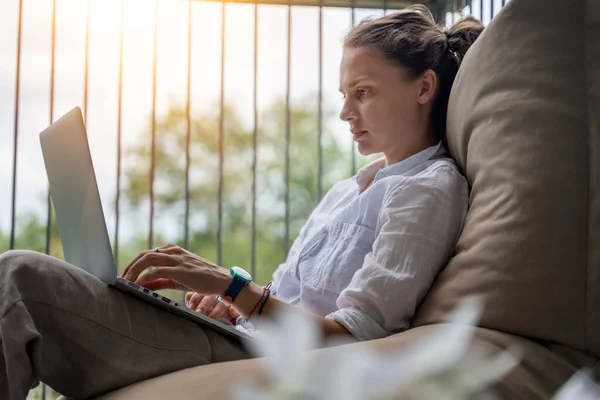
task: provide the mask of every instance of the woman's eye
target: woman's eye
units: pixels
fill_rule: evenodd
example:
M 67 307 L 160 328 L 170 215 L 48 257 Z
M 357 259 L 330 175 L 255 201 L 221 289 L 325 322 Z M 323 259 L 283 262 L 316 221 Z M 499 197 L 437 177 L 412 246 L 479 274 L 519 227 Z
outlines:
M 369 90 L 367 89 L 358 89 L 357 92 L 358 96 L 362 97 L 367 95 L 369 92 Z

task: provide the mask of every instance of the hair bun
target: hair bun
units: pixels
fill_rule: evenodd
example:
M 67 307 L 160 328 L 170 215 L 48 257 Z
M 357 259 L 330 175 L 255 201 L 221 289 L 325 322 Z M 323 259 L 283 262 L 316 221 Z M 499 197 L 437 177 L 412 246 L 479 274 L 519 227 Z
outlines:
M 467 51 L 483 31 L 485 26 L 478 20 L 471 16 L 467 16 L 456 23 L 448 30 L 444 32 L 448 40 L 448 46 L 449 50 L 457 59 L 458 64 L 461 63 Z

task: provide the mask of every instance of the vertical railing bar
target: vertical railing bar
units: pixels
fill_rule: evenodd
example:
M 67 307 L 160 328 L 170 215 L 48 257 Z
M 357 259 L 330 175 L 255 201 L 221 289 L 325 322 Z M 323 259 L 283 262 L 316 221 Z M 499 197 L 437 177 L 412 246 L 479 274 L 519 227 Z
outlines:
M 118 104 L 117 127 L 117 167 L 115 208 L 116 214 L 114 249 L 114 257 L 117 268 L 119 264 L 119 233 L 120 211 L 121 170 L 122 148 L 122 97 L 123 75 L 124 34 L 125 0 L 121 0 L 120 40 L 119 61 L 118 94 Z
M 219 172 L 218 195 L 218 221 L 217 244 L 217 264 L 222 265 L 222 248 L 223 226 L 223 197 L 224 175 L 224 120 L 225 106 L 224 99 L 225 95 L 224 91 L 225 79 L 225 70 L 226 20 L 226 5 L 225 1 L 222 1 L 222 15 L 221 38 L 221 67 L 220 96 L 220 110 L 219 133 Z
M 494 1 L 496 0 L 490 0 L 490 22 L 492 18 L 493 19 L 495 13 L 494 12 Z
M 189 250 L 190 246 L 189 239 L 189 222 L 190 200 L 190 188 L 189 181 L 190 161 L 191 125 L 191 78 L 192 56 L 192 0 L 188 0 L 188 19 L 187 23 L 188 43 L 187 51 L 188 55 L 187 76 L 186 109 L 186 153 L 185 176 L 185 211 L 184 234 L 184 248 Z
M 22 33 L 22 18 L 23 0 L 19 0 L 18 22 L 17 45 L 16 73 L 15 92 L 14 96 L 15 100 L 14 121 L 13 144 L 13 165 L 12 188 L 11 221 L 11 226 L 10 241 L 9 245 L 11 250 L 15 248 L 15 235 L 16 213 L 16 194 L 17 172 L 17 161 L 18 139 L 19 104 L 20 94 L 21 51 Z
M 91 0 L 87 0 L 86 17 L 85 47 L 85 58 L 84 81 L 84 121 L 87 125 L 88 105 L 88 89 L 89 85 L 88 81 L 89 69 L 89 34 L 90 18 L 90 14 Z
M 51 43 L 51 54 L 50 77 L 49 110 L 49 125 L 53 123 L 54 117 L 54 107 L 55 65 L 56 43 L 56 0 L 52 0 Z M 46 237 L 45 253 L 50 255 L 51 237 L 51 225 L 52 207 L 50 191 L 48 187 L 47 198 L 47 214 Z
M 322 180 L 323 170 L 323 154 L 322 147 L 323 125 L 322 100 L 323 96 L 323 0 L 319 0 L 318 39 L 319 40 L 318 47 L 318 62 L 319 66 L 318 85 L 318 171 L 317 194 L 318 202 L 320 202 L 322 198 L 323 184 Z
M 151 151 L 150 186 L 150 204 L 149 227 L 148 249 L 153 248 L 154 214 L 154 188 L 155 174 L 156 152 L 156 97 L 157 75 L 157 53 L 158 41 L 157 43 L 158 35 L 158 18 L 159 0 L 155 0 L 154 40 L 153 67 L 153 82 L 152 105 L 151 137 Z
M 352 140 L 351 145 L 351 175 L 353 176 L 356 172 L 356 153 L 355 149 L 356 144 L 355 144 L 354 140 Z M 351 0 L 351 27 L 355 27 L 355 0 Z
M 292 16 L 292 11 L 291 4 L 288 2 L 288 11 L 287 42 L 287 64 L 286 87 L 286 97 L 285 101 L 286 111 L 286 133 L 285 156 L 285 226 L 284 249 L 284 257 L 287 257 L 289 247 L 290 215 L 290 155 L 291 133 L 290 93 L 291 77 L 291 50 Z
M 52 0 L 51 34 L 51 54 L 50 77 L 49 100 L 49 125 L 53 123 L 54 117 L 54 103 L 55 69 L 56 37 L 56 0 Z M 50 190 L 48 186 L 47 197 L 47 214 L 46 233 L 45 254 L 50 254 L 51 242 L 52 205 Z M 47 400 L 47 387 L 43 382 L 40 389 L 42 390 L 41 399 L 43 400 Z
M 47 390 L 46 385 L 42 383 L 41 387 L 42 391 L 41 400 L 46 400 L 47 396 Z
M 388 7 L 388 0 L 384 0 L 383 3 L 383 12 L 384 16 L 386 15 Z
M 252 196 L 251 245 L 251 275 L 256 277 L 256 260 L 257 256 L 256 249 L 256 219 L 257 197 L 257 183 L 258 141 L 258 55 L 258 38 L 259 34 L 258 19 L 258 9 L 259 5 L 255 1 L 254 8 L 254 51 L 253 102 L 253 126 L 253 151 L 252 174 Z
M 46 400 L 47 398 L 47 388 L 45 384 L 43 382 L 41 386 L 42 391 L 41 400 Z
M 472 0 L 469 0 L 469 15 L 474 15 L 474 13 L 472 7 Z
M 483 7 L 484 0 L 480 0 L 480 19 L 483 24 L 483 19 L 484 5 Z
M 455 2 L 454 0 L 450 0 L 450 6 L 451 20 L 451 24 L 454 25 L 455 21 L 455 15 L 454 10 Z
M 503 8 L 506 4 L 506 0 L 502 0 L 502 6 Z

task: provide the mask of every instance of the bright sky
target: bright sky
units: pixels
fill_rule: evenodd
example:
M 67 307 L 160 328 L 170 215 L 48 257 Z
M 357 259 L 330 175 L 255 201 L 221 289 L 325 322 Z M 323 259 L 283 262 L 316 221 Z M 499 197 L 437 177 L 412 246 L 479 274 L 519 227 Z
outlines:
M 45 217 L 45 196 L 47 182 L 37 135 L 49 124 L 52 0 L 23 0 L 23 34 L 22 38 L 17 190 L 17 215 L 33 212 Z M 121 0 L 90 0 L 88 134 L 109 231 L 114 231 L 114 196 L 115 192 L 119 47 L 121 12 Z M 150 137 L 149 118 L 151 114 L 154 23 L 156 2 L 149 0 L 126 0 L 124 17 L 123 138 L 125 146 Z M 8 232 L 10 226 L 13 136 L 15 102 L 17 30 L 19 0 L 1 0 L 0 5 L 0 231 Z M 87 2 L 83 0 L 56 0 L 56 40 L 54 120 L 76 105 L 83 107 L 85 40 Z M 183 0 L 158 0 L 157 112 L 159 116 L 174 104 L 185 104 L 187 67 L 187 36 L 188 4 Z M 254 5 L 228 4 L 226 10 L 225 99 L 238 107 L 249 127 L 252 121 Z M 202 111 L 220 98 L 221 3 L 193 2 L 192 75 L 192 110 Z M 259 108 L 265 107 L 286 93 L 287 6 L 259 6 L 259 47 L 258 88 Z M 316 94 L 318 89 L 318 7 L 293 7 L 292 12 L 291 89 L 292 103 Z M 324 102 L 339 109 L 338 67 L 341 56 L 341 39 L 351 23 L 351 9 L 331 8 L 323 10 L 323 62 Z M 351 140 L 346 124 L 336 119 L 326 121 L 325 134 L 341 135 L 350 150 Z M 355 20 L 383 15 L 382 10 L 355 10 Z M 125 215 L 121 226 L 124 237 L 131 235 L 136 224 Z M 474 15 L 479 17 L 479 0 L 473 0 Z M 489 19 L 489 2 L 485 2 L 484 21 Z M 168 226 L 168 215 L 156 224 Z M 502 0 L 495 0 L 497 11 Z

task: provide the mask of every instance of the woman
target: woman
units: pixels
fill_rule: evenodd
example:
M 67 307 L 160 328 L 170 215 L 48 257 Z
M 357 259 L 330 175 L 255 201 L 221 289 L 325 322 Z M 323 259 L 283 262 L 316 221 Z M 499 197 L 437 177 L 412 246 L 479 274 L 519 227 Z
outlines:
M 383 153 L 384 157 L 362 168 L 356 176 L 336 184 L 316 208 L 301 231 L 285 262 L 275 271 L 272 292 L 248 281 L 242 270 L 231 271 L 171 244 L 142 253 L 127 266 L 123 277 L 154 290 L 172 288 L 189 291 L 186 300 L 188 306 L 213 317 L 252 322 L 295 306 L 314 317 L 326 335 L 343 335 L 360 340 L 379 338 L 407 329 L 416 307 L 451 254 L 467 210 L 468 186 L 444 148 L 446 111 L 450 88 L 464 54 L 484 28 L 473 18 L 464 19 L 445 33 L 436 26 L 430 13 L 424 6 L 413 6 L 403 11 L 358 25 L 346 35 L 340 71 L 340 90 L 345 100 L 341 114 L 363 155 Z M 222 335 L 111 289 L 84 272 L 58 260 L 31 252 L 10 252 L 0 256 L 0 398 L 23 399 L 37 378 L 70 397 L 89 397 L 165 373 L 197 365 L 249 357 L 243 348 Z M 230 304 L 217 302 L 217 296 L 227 297 Z

